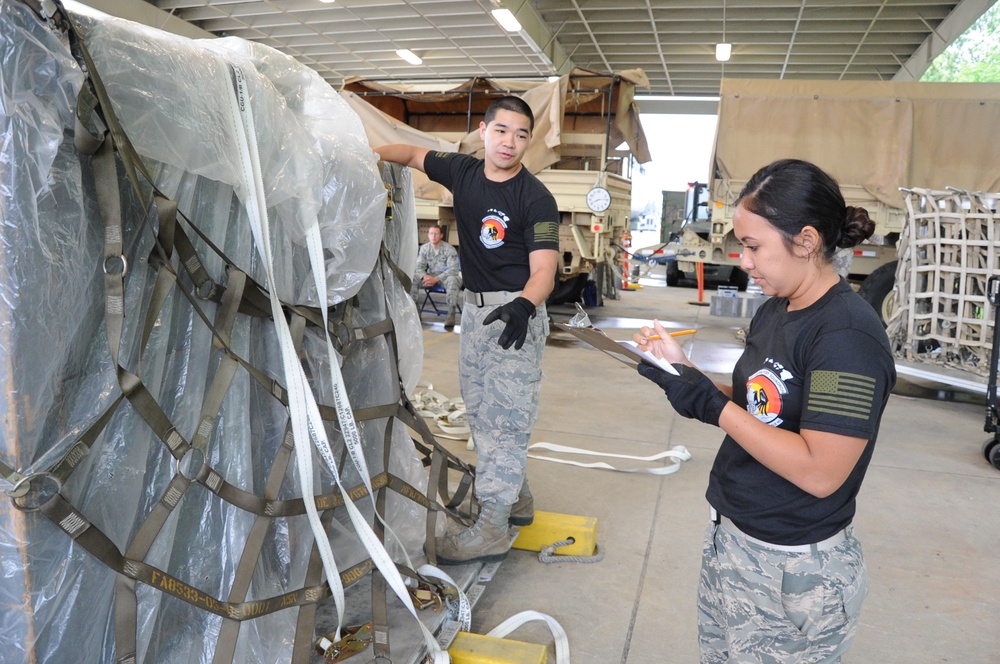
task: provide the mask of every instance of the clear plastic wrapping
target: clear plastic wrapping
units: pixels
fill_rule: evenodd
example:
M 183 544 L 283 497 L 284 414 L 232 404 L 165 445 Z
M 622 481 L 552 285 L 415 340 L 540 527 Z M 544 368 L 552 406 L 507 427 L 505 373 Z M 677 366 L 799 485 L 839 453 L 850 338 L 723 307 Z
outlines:
M 350 344 L 342 356 L 344 380 L 354 409 L 398 400 L 397 363 L 405 390 L 413 390 L 423 361 L 420 328 L 413 301 L 380 256 L 381 245 L 406 274 L 412 273 L 416 250 L 416 221 L 405 200 L 394 204 L 393 224 L 386 234 L 386 188 L 357 116 L 318 75 L 274 50 L 234 39 L 192 41 L 105 16 L 74 14 L 119 119 L 158 187 L 238 267 L 290 304 L 318 304 L 303 237 L 317 223 L 323 240 L 328 303 L 353 302 L 352 327 L 393 319 L 399 359 L 383 337 Z M 85 79 L 64 38 L 17 0 L 0 0 L 0 379 L 6 387 L 1 409 L 0 461 L 23 475 L 46 472 L 121 395 L 109 351 L 104 316 L 103 233 L 90 158 L 78 154 L 73 145 L 75 99 Z M 115 574 L 37 511 L 22 511 L 0 496 L 0 649 L 6 661 L 115 662 Z M 156 209 L 147 210 L 125 182 L 123 236 L 128 269 L 120 363 L 136 374 L 186 441 L 195 436 L 208 390 L 224 357 L 189 301 L 174 289 L 157 315 L 146 344 L 140 342 L 154 283 Z M 60 492 L 123 553 L 162 496 L 178 465 L 136 409 L 123 400 Z M 194 484 L 171 513 L 143 560 L 212 597 L 226 600 L 256 517 Z M 288 413 L 259 382 L 238 368 L 223 400 L 205 448 L 207 461 L 230 485 L 261 496 L 284 436 Z M 211 662 L 224 619 L 139 582 L 137 662 Z M 256 124 L 279 283 L 267 284 L 248 224 L 235 135 L 224 108 L 232 64 L 244 70 Z M 270 521 L 245 600 L 264 599 L 303 586 L 313 536 L 303 516 Z M 290 659 L 297 609 L 242 622 L 233 662 L 286 662 Z M 423 491 L 428 480 L 403 427 L 396 422 L 389 459 L 383 459 L 385 418 L 360 423 L 366 461 L 374 473 L 384 468 Z M 272 322 L 265 317 L 238 316 L 232 330 L 231 350 L 280 382 L 283 378 Z M 388 523 L 403 543 L 386 543 L 397 562 L 402 548 L 419 558 L 424 534 L 424 510 L 392 493 L 387 508 Z M 332 403 L 324 341 L 310 328 L 301 349 L 319 403 Z M 367 556 L 346 518 L 338 516 L 329 534 L 341 569 Z M 192 232 L 196 251 L 215 282 L 226 283 L 226 265 Z M 299 496 L 294 462 L 289 462 L 277 498 Z M 316 470 L 317 487 L 330 491 L 330 473 Z M 214 321 L 218 304 L 203 300 L 198 306 Z M 344 484 L 357 485 L 358 475 L 345 468 Z M 363 498 L 357 505 L 371 519 L 371 502 Z M 332 444 L 342 445 L 337 429 L 328 427 Z

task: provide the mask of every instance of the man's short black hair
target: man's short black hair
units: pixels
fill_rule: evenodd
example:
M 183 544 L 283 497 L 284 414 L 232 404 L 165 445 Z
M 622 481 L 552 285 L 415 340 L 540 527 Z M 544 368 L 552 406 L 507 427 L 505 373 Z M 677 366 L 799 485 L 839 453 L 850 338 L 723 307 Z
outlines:
M 511 111 L 526 116 L 529 120 L 529 130 L 533 132 L 534 126 L 534 118 L 533 113 L 529 105 L 521 98 L 511 95 L 507 95 L 494 100 L 489 106 L 486 111 L 484 119 L 484 124 L 489 125 L 494 120 L 497 113 L 500 109 Z

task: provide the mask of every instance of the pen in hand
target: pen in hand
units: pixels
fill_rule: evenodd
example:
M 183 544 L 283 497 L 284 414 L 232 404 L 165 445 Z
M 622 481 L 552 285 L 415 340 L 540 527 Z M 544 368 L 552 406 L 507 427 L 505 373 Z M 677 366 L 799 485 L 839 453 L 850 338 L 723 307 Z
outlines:
M 670 331 L 669 336 L 676 337 L 688 335 L 696 333 L 698 331 L 693 329 L 679 331 L 671 332 Z M 662 337 L 659 335 L 652 335 L 646 338 L 649 341 L 660 340 Z

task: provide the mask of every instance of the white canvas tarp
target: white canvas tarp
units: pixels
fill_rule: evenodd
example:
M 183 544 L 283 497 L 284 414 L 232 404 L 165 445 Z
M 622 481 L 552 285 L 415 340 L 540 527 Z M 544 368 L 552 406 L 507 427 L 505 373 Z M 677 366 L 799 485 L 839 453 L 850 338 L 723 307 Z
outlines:
M 401 123 L 373 106 L 353 92 L 344 90 L 340 93 L 362 120 L 370 144 L 373 148 L 395 143 L 403 143 L 436 150 L 462 152 L 468 154 L 476 154 L 482 150 L 483 146 L 478 127 L 457 141 L 451 142 Z M 540 85 L 525 90 L 519 95 L 531 106 L 535 119 L 534 139 L 523 159 L 524 166 L 535 173 L 557 161 L 563 106 L 561 102 L 565 95 L 566 81 L 564 77 L 557 81 Z M 415 170 L 412 174 L 415 195 L 420 198 L 451 202 L 451 194 L 443 186 L 433 182 L 422 172 Z
M 469 95 L 478 93 L 479 100 L 495 98 L 483 93 L 501 90 L 523 98 L 532 109 L 535 121 L 532 141 L 523 159 L 524 166 L 534 174 L 557 163 L 561 157 L 561 147 L 567 119 L 585 105 L 603 100 L 601 89 L 611 90 L 613 78 L 576 70 L 553 81 L 533 81 L 478 79 L 442 89 L 395 83 L 350 79 L 345 82 L 345 88 L 352 87 L 406 99 L 408 104 L 420 109 L 419 114 L 424 129 L 414 127 L 377 108 L 353 90 L 343 89 L 341 94 L 361 119 L 372 148 L 400 142 L 436 150 L 453 151 L 482 156 L 483 144 L 477 124 L 468 132 L 456 137 L 455 132 L 435 131 L 433 115 L 445 115 L 441 105 L 458 103 L 465 108 Z M 626 142 L 637 161 L 645 163 L 651 160 L 634 95 L 636 85 L 649 85 L 641 69 L 619 73 L 614 86 L 615 109 L 598 107 L 598 113 L 612 116 L 609 144 L 613 146 Z M 423 173 L 415 172 L 413 178 L 416 197 L 450 203 L 451 195 L 446 189 L 430 181 Z M 607 128 L 602 122 L 598 130 L 603 134 Z
M 835 177 L 841 185 L 859 185 L 888 206 L 903 208 L 902 187 L 944 188 L 950 186 L 979 191 L 1000 190 L 1000 161 L 996 157 L 996 131 L 1000 124 L 1000 84 L 820 81 L 723 79 L 713 161 L 711 190 L 721 201 L 738 193 L 719 189 L 728 181 L 743 183 L 761 167 L 779 158 L 799 158 L 814 162 Z

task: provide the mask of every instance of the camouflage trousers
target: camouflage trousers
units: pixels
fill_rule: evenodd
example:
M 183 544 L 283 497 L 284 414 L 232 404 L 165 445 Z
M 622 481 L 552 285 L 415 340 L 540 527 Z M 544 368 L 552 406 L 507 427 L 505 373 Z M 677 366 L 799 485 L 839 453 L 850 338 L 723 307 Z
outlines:
M 829 549 L 816 552 L 786 552 L 766 547 L 732 532 L 724 525 L 710 523 L 706 535 L 698 598 L 699 636 L 702 664 L 729 662 L 742 664 L 837 663 L 850 646 L 857 632 L 861 605 L 867 593 L 868 577 L 860 544 L 849 525 L 846 541 Z
M 548 318 L 544 304 L 537 307 L 535 316 L 530 320 L 527 337 L 521 349 L 503 349 L 497 342 L 506 325 L 500 320 L 484 326 L 482 320 L 500 305 L 487 305 L 480 307 L 466 302 L 462 312 L 459 366 L 460 388 L 477 454 L 475 495 L 480 501 L 495 500 L 503 504 L 514 504 L 525 475 L 527 451 L 532 428 L 537 418 L 541 378 L 541 358 L 549 328 Z M 507 302 L 519 294 L 511 293 Z
M 444 288 L 446 292 L 445 296 L 447 305 L 449 311 L 455 311 L 462 291 L 462 279 L 458 276 L 440 279 L 439 285 Z M 422 277 L 415 277 L 411 289 L 411 296 L 414 301 L 419 307 L 422 302 L 420 298 L 423 292 Z

